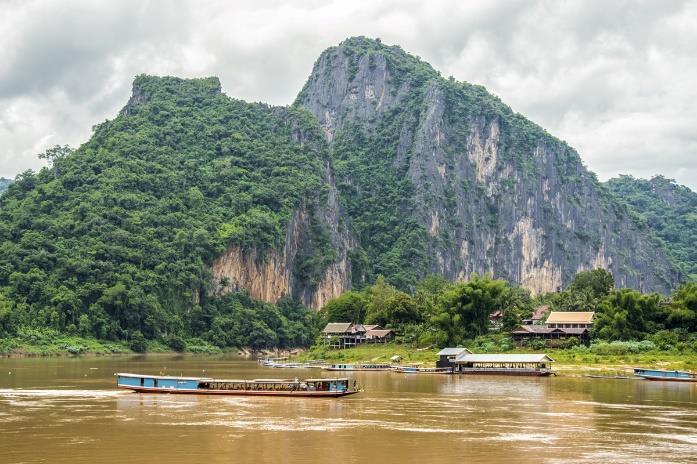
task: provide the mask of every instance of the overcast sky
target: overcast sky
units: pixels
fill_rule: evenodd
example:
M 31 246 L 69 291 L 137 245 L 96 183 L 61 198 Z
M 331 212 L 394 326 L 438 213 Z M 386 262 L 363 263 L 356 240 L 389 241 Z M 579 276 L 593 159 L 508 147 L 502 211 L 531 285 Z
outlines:
M 191 77 L 218 75 L 228 96 L 283 105 L 292 102 L 321 51 L 350 36 L 380 37 L 384 43 L 397 45 L 429 62 L 445 76 L 483 85 L 517 110 L 576 148 L 587 165 L 603 180 L 622 172 L 645 178 L 659 172 L 697 190 L 697 1 L 498 1 L 310 0 L 302 2 L 250 1 L 54 1 L 0 0 L 0 176 L 13 177 L 19 172 L 44 165 L 35 155 L 56 144 L 80 145 L 89 138 L 92 125 L 115 116 L 129 98 L 133 76 L 142 73 Z

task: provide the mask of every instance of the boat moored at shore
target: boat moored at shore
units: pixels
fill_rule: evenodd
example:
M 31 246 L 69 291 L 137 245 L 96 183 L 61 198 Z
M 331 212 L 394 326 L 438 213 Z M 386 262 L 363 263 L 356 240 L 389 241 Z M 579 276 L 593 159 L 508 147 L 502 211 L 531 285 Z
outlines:
M 354 394 L 359 392 L 356 381 L 342 378 L 307 379 L 303 380 L 293 379 L 269 379 L 235 380 L 189 377 L 159 376 L 124 373 L 117 373 L 117 387 L 143 393 L 197 394 L 220 395 L 280 396 L 319 397 L 339 397 Z
M 392 369 L 396 372 L 412 374 L 452 374 L 452 368 L 448 367 L 445 368 L 441 367 L 430 367 L 408 366 L 400 366 Z
M 502 375 L 531 376 L 547 376 L 554 375 L 551 369 L 551 364 L 555 361 L 545 354 L 481 354 L 463 353 L 455 358 L 453 372 L 457 374 Z
M 685 382 L 697 382 L 697 373 L 695 373 L 684 371 L 672 371 L 652 369 L 634 368 L 634 376 L 650 380 L 674 381 Z
M 374 364 L 363 363 L 359 364 L 331 364 L 323 367 L 324 370 L 333 371 L 389 371 L 393 370 L 394 366 L 390 364 Z

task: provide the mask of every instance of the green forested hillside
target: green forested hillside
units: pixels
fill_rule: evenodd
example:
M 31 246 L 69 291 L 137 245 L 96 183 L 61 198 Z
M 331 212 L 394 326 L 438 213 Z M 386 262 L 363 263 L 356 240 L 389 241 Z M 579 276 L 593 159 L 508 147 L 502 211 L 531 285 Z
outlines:
M 639 219 L 661 240 L 673 259 L 693 281 L 697 279 L 697 194 L 686 187 L 678 184 L 674 181 L 659 175 L 648 180 L 635 178 L 628 175 L 622 175 L 617 178 L 610 179 L 606 184 L 609 189 L 637 215 Z
M 297 305 L 285 303 L 282 308 L 252 301 L 243 295 L 230 295 L 219 300 L 206 296 L 210 280 L 206 265 L 230 243 L 261 249 L 282 243 L 284 227 L 301 198 L 320 190 L 324 143 L 318 125 L 303 110 L 276 108 L 234 100 L 220 93 L 220 84 L 216 78 L 189 80 L 140 76 L 134 81 L 134 96 L 119 116 L 96 127 L 91 140 L 71 154 L 55 158 L 51 168 L 21 174 L 13 187 L 0 198 L 0 336 L 13 333 L 23 326 L 45 327 L 108 339 L 141 337 L 166 340 L 196 335 L 220 345 L 298 345 L 307 343 L 310 331 L 300 330 L 313 323 L 313 315 Z

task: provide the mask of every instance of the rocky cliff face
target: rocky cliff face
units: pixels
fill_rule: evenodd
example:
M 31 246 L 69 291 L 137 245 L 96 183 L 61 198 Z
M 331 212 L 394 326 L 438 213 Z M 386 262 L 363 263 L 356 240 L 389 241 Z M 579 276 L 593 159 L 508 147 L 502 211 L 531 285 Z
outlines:
M 339 190 L 360 241 L 352 261 L 355 282 L 382 273 L 399 286 L 407 287 L 427 273 L 441 273 L 452 279 L 466 279 L 473 272 L 491 272 L 494 276 L 517 282 L 536 292 L 554 291 L 566 285 L 578 271 L 601 266 L 612 272 L 618 286 L 649 290 L 667 291 L 681 276 L 649 234 L 640 228 L 603 188 L 572 148 L 516 113 L 480 87 L 443 78 L 427 64 L 395 47 L 389 47 L 365 38 L 353 38 L 322 53 L 295 104 L 308 108 L 319 120 L 330 146 Z
M 211 269 L 215 293 L 219 295 L 245 288 L 253 298 L 273 303 L 283 296 L 291 296 L 309 307 L 319 309 L 328 301 L 349 289 L 351 281 L 351 270 L 348 258 L 348 251 L 357 245 L 342 217 L 343 212 L 338 200 L 338 195 L 329 161 L 324 164 L 323 178 L 326 193 L 303 201 L 294 214 L 287 226 L 283 246 L 261 253 L 254 249 L 244 249 L 234 244 L 228 247 L 224 253 L 213 262 Z

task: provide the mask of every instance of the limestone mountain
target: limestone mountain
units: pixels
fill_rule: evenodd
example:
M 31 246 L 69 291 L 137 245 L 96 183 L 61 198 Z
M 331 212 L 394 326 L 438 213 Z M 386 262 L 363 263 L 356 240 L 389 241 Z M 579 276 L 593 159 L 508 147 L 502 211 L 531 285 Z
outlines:
M 599 267 L 611 270 L 618 285 L 665 292 L 683 278 L 644 225 L 584 168 L 577 152 L 512 110 L 481 87 L 446 79 L 420 59 L 374 40 L 352 38 L 322 53 L 293 106 L 281 107 L 247 103 L 223 95 L 218 78 L 195 79 L 137 76 L 131 98 L 116 118 L 97 125 L 89 141 L 36 174 L 24 173 L 0 198 L 0 337 L 20 327 L 42 327 L 112 339 L 145 337 L 166 340 L 177 334 L 199 337 L 221 346 L 306 346 L 316 317 L 301 306 L 317 308 L 348 289 L 370 283 L 379 275 L 404 290 L 412 289 L 419 278 L 435 272 L 455 280 L 486 272 L 540 292 L 565 287 L 578 270 Z
M 52 167 L 19 176 L 12 187 L 0 197 L 0 336 L 16 327 L 41 327 L 111 339 L 132 338 L 138 331 L 148 338 L 165 339 L 172 334 L 194 334 L 220 346 L 303 346 L 313 335 L 309 326 L 315 317 L 288 299 L 275 306 L 255 302 L 243 293 L 216 297 L 217 290 L 249 287 L 254 294 L 258 280 L 278 293 L 253 295 L 260 299 L 275 301 L 290 293 L 303 303 L 314 306 L 345 289 L 332 281 L 328 269 L 340 273 L 348 251 L 347 227 L 341 224 L 326 142 L 316 119 L 301 108 L 282 108 L 233 100 L 221 93 L 218 78 L 196 79 L 138 76 L 133 83 L 133 96 L 117 117 L 96 126 L 91 139 L 69 155 L 54 160 Z M 238 272 L 237 280 L 221 279 L 215 271 L 231 268 Z M 255 273 L 258 263 L 277 263 L 272 274 Z M 229 265 L 242 252 L 247 258 Z
M 680 274 L 648 232 L 642 228 L 583 165 L 576 151 L 511 109 L 482 87 L 444 78 L 428 64 L 394 46 L 385 46 L 378 41 L 359 37 L 348 40 L 322 53 L 295 104 L 309 109 L 318 118 L 329 144 L 338 188 L 360 245 L 351 252 L 352 283 L 359 284 L 382 274 L 399 287 L 408 288 L 426 273 L 440 273 L 451 279 L 466 279 L 472 272 L 489 273 L 540 292 L 564 288 L 579 270 L 601 267 L 611 270 L 619 287 L 667 291 L 679 280 Z

